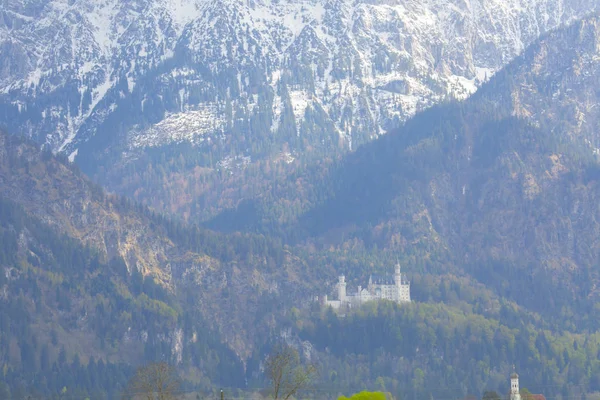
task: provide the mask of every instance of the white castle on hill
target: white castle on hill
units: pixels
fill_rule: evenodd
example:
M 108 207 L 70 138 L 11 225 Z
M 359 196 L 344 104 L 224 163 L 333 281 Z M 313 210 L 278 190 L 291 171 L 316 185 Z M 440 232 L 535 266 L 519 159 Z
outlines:
M 379 278 L 370 276 L 368 286 L 365 288 L 359 285 L 356 294 L 347 294 L 345 276 L 343 275 L 339 276 L 337 285 L 337 300 L 328 300 L 327 295 L 320 299 L 322 303 L 335 309 L 346 306 L 358 305 L 371 300 L 389 300 L 398 303 L 410 302 L 410 282 L 402 280 L 402 276 L 399 265 L 397 263 L 393 280 L 386 278 Z

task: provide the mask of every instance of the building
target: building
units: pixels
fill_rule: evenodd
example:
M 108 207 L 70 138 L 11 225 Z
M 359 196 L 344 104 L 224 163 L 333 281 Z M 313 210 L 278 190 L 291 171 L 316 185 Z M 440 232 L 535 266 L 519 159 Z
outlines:
M 511 382 L 510 395 L 510 400 L 521 400 L 521 397 L 519 389 L 519 377 L 518 375 L 514 370 L 510 377 Z
M 525 388 L 525 393 L 522 397 L 519 386 L 519 376 L 514 370 L 510 377 L 511 385 L 508 400 L 547 400 L 543 394 L 535 394 L 529 393 Z
M 335 309 L 343 307 L 350 307 L 354 305 L 359 305 L 368 301 L 377 300 L 387 300 L 399 303 L 410 302 L 410 282 L 402 280 L 402 276 L 399 263 L 395 269 L 394 279 L 380 278 L 370 276 L 368 284 L 365 288 L 359 285 L 357 291 L 352 294 L 347 294 L 347 286 L 344 275 L 339 276 L 336 286 L 337 296 L 337 300 L 328 300 L 327 295 L 322 299 L 322 303 Z

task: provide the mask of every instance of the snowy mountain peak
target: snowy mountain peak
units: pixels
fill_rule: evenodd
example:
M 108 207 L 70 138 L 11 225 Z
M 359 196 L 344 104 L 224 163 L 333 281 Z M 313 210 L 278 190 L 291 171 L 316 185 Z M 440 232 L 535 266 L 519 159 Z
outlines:
M 254 138 L 276 134 L 288 143 L 294 137 L 351 148 L 391 129 L 416 112 L 448 97 L 466 98 L 482 82 L 518 54 L 540 34 L 591 11 L 595 6 L 594 0 L 492 0 L 391 0 L 386 2 L 359 0 L 250 0 L 152 0 L 118 1 L 16 0 L 0 13 L 0 123 L 11 131 L 25 133 L 51 145 L 54 150 L 72 152 L 91 138 L 104 135 L 103 143 L 111 143 L 110 134 L 126 139 L 130 148 L 184 141 L 198 142 L 198 137 L 225 137 L 239 131 Z M 193 121 L 180 127 L 176 136 L 161 128 L 171 121 Z M 209 115 L 213 123 L 207 125 L 194 122 Z M 135 139 L 137 135 L 159 138 L 156 142 Z

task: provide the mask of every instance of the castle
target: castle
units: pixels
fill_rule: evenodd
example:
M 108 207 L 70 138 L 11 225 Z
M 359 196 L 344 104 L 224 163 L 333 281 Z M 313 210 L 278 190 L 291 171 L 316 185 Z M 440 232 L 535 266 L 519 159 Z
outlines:
M 402 276 L 399 265 L 397 263 L 393 280 L 385 278 L 378 278 L 370 276 L 367 288 L 359 286 L 357 292 L 353 294 L 347 294 L 345 276 L 343 275 L 339 276 L 337 286 L 337 300 L 328 300 L 327 295 L 322 299 L 322 303 L 335 309 L 343 307 L 349 307 L 373 300 L 389 300 L 398 303 L 410 302 L 410 283 L 402 280 Z

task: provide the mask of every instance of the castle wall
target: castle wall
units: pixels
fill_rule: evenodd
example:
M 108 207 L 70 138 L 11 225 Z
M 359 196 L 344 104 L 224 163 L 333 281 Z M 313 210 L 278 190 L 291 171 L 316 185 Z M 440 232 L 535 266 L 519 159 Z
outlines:
M 346 293 L 346 284 L 344 275 L 339 277 L 337 288 L 338 299 L 324 302 L 328 305 L 336 309 L 346 305 L 359 305 L 365 302 L 373 300 L 386 300 L 393 301 L 397 303 L 411 302 L 410 291 L 410 284 L 401 282 L 401 276 L 398 269 L 394 280 L 396 284 L 374 284 L 369 278 L 369 285 L 364 289 L 358 285 L 358 290 L 355 295 Z

